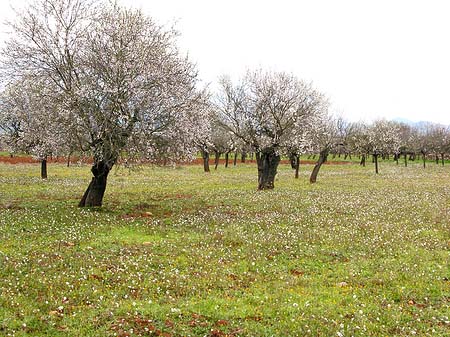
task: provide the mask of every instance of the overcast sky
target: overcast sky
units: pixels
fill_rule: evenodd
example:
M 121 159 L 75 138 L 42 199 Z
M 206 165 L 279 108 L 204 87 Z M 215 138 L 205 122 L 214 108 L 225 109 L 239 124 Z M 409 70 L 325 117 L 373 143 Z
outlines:
M 261 68 L 288 71 L 307 81 L 312 81 L 315 87 L 328 95 L 333 105 L 333 110 L 352 120 L 401 117 L 416 121 L 425 120 L 450 124 L 450 1 L 440 0 L 275 0 L 270 1 L 262 0 L 122 0 L 121 3 L 141 8 L 160 24 L 174 25 L 180 33 L 179 46 L 198 66 L 201 78 L 213 86 L 220 74 L 230 74 L 236 79 L 248 69 Z M 10 4 L 21 7 L 25 0 L 0 0 L 0 21 L 11 18 Z M 1 39 L 7 38 L 3 33 Z

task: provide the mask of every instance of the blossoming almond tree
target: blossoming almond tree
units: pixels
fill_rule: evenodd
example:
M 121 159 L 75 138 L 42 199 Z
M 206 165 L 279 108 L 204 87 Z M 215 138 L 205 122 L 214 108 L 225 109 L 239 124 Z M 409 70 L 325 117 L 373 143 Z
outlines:
M 59 105 L 53 112 L 59 119 L 64 120 L 64 127 L 72 133 L 79 142 L 80 149 L 91 152 L 94 160 L 91 170 L 93 177 L 78 206 L 101 206 L 109 172 L 121 154 L 126 153 L 135 157 L 142 156 L 151 159 L 161 153 L 178 155 L 195 152 L 191 140 L 196 131 L 196 122 L 202 118 L 192 118 L 200 109 L 195 108 L 200 94 L 196 88 L 196 69 L 186 58 L 181 56 L 175 45 L 176 32 L 159 26 L 140 11 L 124 8 L 112 2 L 81 0 L 37 0 L 19 15 L 17 21 L 11 24 L 12 37 L 4 50 L 3 75 L 10 80 L 28 76 L 44 81 L 50 86 L 47 91 L 52 92 L 53 98 Z
M 398 125 L 394 122 L 386 121 L 388 120 L 381 119 L 373 122 L 368 131 L 368 137 L 371 151 L 374 159 L 375 169 L 376 174 L 379 174 L 378 159 L 380 155 L 385 154 L 393 153 L 397 152 L 401 145 L 400 132 Z
M 318 174 L 322 165 L 327 161 L 329 153 L 341 145 L 341 139 L 339 131 L 339 126 L 342 122 L 342 119 L 337 118 L 333 118 L 327 114 L 321 114 L 316 118 L 316 122 L 310 134 L 311 149 L 313 153 L 319 153 L 319 157 L 310 176 L 310 183 L 316 183 Z
M 67 153 L 68 146 L 71 142 L 70 135 L 64 127 L 61 120 L 58 120 L 53 113 L 55 106 L 46 90 L 46 83 L 38 83 L 37 79 L 25 78 L 18 82 L 13 82 L 6 86 L 0 94 L 0 126 L 5 132 L 3 136 L 4 137 L 12 152 L 24 152 L 29 154 L 41 161 L 41 178 L 47 179 L 47 157 L 51 155 L 58 155 L 63 153 Z
M 314 89 L 308 84 L 298 79 L 294 75 L 282 72 L 266 72 L 259 70 L 254 72 L 249 71 L 239 84 L 233 84 L 229 78 L 224 77 L 220 80 L 221 90 L 215 102 L 220 115 L 220 120 L 223 126 L 255 151 L 258 168 L 258 190 L 274 189 L 274 182 L 281 154 L 291 145 L 304 138 L 305 131 L 311 124 L 311 120 L 326 109 L 327 103 L 323 95 Z

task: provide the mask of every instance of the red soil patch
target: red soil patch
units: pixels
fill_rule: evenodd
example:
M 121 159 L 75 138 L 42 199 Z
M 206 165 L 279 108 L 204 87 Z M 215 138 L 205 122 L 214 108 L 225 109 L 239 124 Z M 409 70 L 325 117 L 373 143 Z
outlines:
M 40 160 L 35 159 L 30 156 L 16 156 L 12 157 L 6 156 L 0 156 L 0 163 L 17 164 L 35 164 L 40 162 Z M 73 157 L 70 161 L 71 164 L 76 163 L 80 161 L 88 164 L 92 163 L 92 158 L 87 157 L 81 158 L 77 157 Z M 56 157 L 47 160 L 48 163 L 60 163 L 64 164 L 68 162 L 66 157 Z M 182 162 L 176 163 L 183 165 L 203 165 L 203 159 L 197 158 L 190 162 Z M 354 162 L 338 161 L 328 161 L 323 164 L 328 165 L 341 165 L 354 164 Z M 312 160 L 303 160 L 299 163 L 302 165 L 307 164 L 316 164 L 316 161 Z M 290 164 L 290 160 L 281 160 L 279 164 Z M 245 164 L 246 163 L 256 164 L 256 160 L 246 160 Z M 219 159 L 219 165 L 225 165 L 225 159 Z M 210 158 L 209 163 L 213 167 L 215 164 L 215 160 Z M 229 161 L 229 166 L 233 166 L 234 162 L 231 158 Z M 237 164 L 243 164 L 238 159 Z
M 30 156 L 16 156 L 12 157 L 6 156 L 0 156 L 0 163 L 17 164 L 31 164 L 40 163 L 40 160 L 36 159 Z M 72 164 L 80 161 L 84 163 L 92 163 L 92 159 L 91 158 L 87 158 L 71 157 L 70 163 Z M 47 159 L 48 164 L 49 163 L 67 163 L 67 157 L 53 157 L 55 158 Z
M 326 165 L 339 165 L 354 164 L 354 162 L 340 161 L 328 161 L 323 164 Z M 191 162 L 185 163 L 183 164 L 185 164 L 203 165 L 203 159 L 199 158 L 197 158 Z M 301 160 L 299 165 L 310 164 L 315 164 L 318 162 L 315 160 Z M 280 164 L 290 164 L 289 160 L 285 159 L 280 161 Z M 246 164 L 249 163 L 256 164 L 256 160 L 248 160 L 248 158 L 245 162 Z M 209 163 L 212 166 L 216 165 L 215 164 L 215 160 L 210 158 Z M 219 159 L 219 164 L 221 164 L 225 165 L 225 159 Z M 229 159 L 228 165 L 231 166 L 234 164 L 233 159 Z M 240 160 L 239 161 L 238 159 L 237 164 L 242 164 Z

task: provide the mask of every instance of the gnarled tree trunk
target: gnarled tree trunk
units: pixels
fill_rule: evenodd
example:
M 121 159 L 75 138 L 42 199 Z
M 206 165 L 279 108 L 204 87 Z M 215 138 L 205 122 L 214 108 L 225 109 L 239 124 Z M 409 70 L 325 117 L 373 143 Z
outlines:
M 327 159 L 329 151 L 328 149 L 325 149 L 320 152 L 318 161 L 314 167 L 310 177 L 310 183 L 314 183 L 316 182 L 319 171 L 323 163 L 325 163 Z
M 280 160 L 280 156 L 276 153 L 274 149 L 270 149 L 255 153 L 256 157 L 258 169 L 258 190 L 274 189 L 274 182 Z
M 111 161 L 112 164 L 107 164 L 106 161 L 101 160 L 94 163 L 91 169 L 91 171 L 94 177 L 93 177 L 78 206 L 81 207 L 98 207 L 102 206 L 103 197 L 106 189 L 107 179 L 109 173 L 115 161 Z

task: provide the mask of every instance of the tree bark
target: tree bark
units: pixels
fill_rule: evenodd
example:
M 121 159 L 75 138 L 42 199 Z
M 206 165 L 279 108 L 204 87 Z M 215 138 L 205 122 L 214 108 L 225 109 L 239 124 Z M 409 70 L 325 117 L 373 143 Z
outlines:
M 406 168 L 407 166 L 407 154 L 405 151 L 404 156 L 404 164 Z
M 209 161 L 209 152 L 205 150 L 202 150 L 202 155 L 204 170 L 204 172 L 210 172 Z
M 81 207 L 101 207 L 102 205 L 103 197 L 106 189 L 107 179 L 109 173 L 113 165 L 107 165 L 103 160 L 96 162 L 95 161 L 91 169 L 91 171 L 94 177 L 93 177 L 78 206 Z
M 399 165 L 399 154 L 395 153 L 394 156 L 394 160 L 395 160 L 397 165 Z
M 426 168 L 426 159 L 425 152 L 422 152 L 423 166 L 423 168 Z
M 327 159 L 328 155 L 328 149 L 325 149 L 320 152 L 318 161 L 317 162 L 314 167 L 310 177 L 310 183 L 314 183 L 316 182 L 319 171 L 323 163 L 325 163 Z
M 242 152 L 241 155 L 241 163 L 245 163 L 247 155 L 246 152 Z
M 295 155 L 295 178 L 298 179 L 299 177 L 299 173 L 300 161 L 300 157 L 299 155 Z
M 439 157 L 437 153 L 435 156 L 436 165 L 439 165 Z
M 215 152 L 215 169 L 216 171 L 219 163 L 220 156 L 220 152 L 216 151 Z
M 45 158 L 41 160 L 41 179 L 47 179 L 48 175 L 47 177 L 47 158 Z
M 296 165 L 295 167 L 296 163 L 296 159 L 294 158 L 296 158 L 294 153 L 290 153 L 289 155 L 289 159 L 290 163 L 292 169 L 295 169 Z
M 229 158 L 229 152 L 228 150 L 225 154 L 225 168 L 229 167 L 228 166 Z
M 445 163 L 444 157 L 444 153 L 441 153 L 441 161 L 443 167 L 444 165 L 444 161 Z
M 257 152 L 256 154 L 258 170 L 258 190 L 274 189 L 274 183 L 275 177 L 277 173 L 277 168 L 280 161 L 280 156 L 276 153 L 274 149 L 271 149 L 260 152 Z
M 366 156 L 364 153 L 361 157 L 360 166 L 361 166 L 365 167 L 366 161 Z
M 70 160 L 72 152 L 69 152 L 67 159 L 67 167 L 70 167 Z
M 233 166 L 236 166 L 237 165 L 237 161 L 238 153 L 236 150 L 234 154 L 234 159 Z
M 376 152 L 374 155 L 373 153 L 373 158 L 375 165 L 375 173 L 377 174 L 379 173 L 378 162 L 378 156 L 379 156 Z

